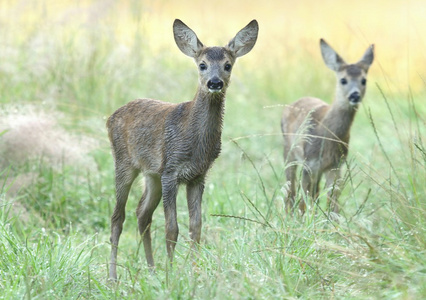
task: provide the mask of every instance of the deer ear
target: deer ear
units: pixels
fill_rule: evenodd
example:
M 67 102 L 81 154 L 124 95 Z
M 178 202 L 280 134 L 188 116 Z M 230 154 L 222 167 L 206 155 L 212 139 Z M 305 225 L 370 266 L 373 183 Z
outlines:
M 250 23 L 237 33 L 235 37 L 228 43 L 227 48 L 234 53 L 235 57 L 239 57 L 244 55 L 251 51 L 255 44 L 257 40 L 259 27 L 258 28 L 258 23 L 256 20 L 252 20 Z
M 203 48 L 203 44 L 199 40 L 196 35 L 194 31 L 192 30 L 185 24 L 180 20 L 176 19 L 173 24 L 173 28 L 174 38 L 177 45 L 182 52 L 186 55 L 194 58 L 199 51 Z
M 346 65 L 346 63 L 337 52 L 326 43 L 324 39 L 320 39 L 320 46 L 323 59 L 328 68 L 336 72 L 340 70 L 341 70 L 342 67 Z
M 363 56 L 357 63 L 357 65 L 361 66 L 367 72 L 372 63 L 374 59 L 374 44 L 372 44 L 365 52 Z

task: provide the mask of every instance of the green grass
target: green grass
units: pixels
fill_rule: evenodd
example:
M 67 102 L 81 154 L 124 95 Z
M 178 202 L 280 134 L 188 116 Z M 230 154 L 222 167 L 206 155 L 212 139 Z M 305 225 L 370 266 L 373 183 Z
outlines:
M 320 60 L 302 51 L 278 62 L 265 60 L 254 75 L 252 61 L 261 60 L 255 51 L 237 61 L 227 97 L 222 153 L 209 173 L 204 196 L 202 241 L 197 259 L 191 257 L 188 229 L 188 215 L 183 188 L 178 195 L 178 218 L 180 233 L 173 268 L 168 265 L 164 237 L 164 217 L 161 205 L 154 215 L 152 234 L 156 273 L 151 275 L 147 267 L 134 213 L 143 187 L 134 184 L 126 210 L 126 220 L 119 248 L 118 283 L 108 283 L 110 218 L 114 204 L 113 164 L 105 128 L 106 117 L 123 104 L 137 97 L 151 97 L 175 102 L 192 99 L 197 83 L 195 66 L 175 48 L 154 49 L 145 38 L 145 30 L 135 31 L 130 46 L 121 45 L 115 29 L 118 19 L 108 13 L 97 30 L 79 26 L 48 26 L 36 17 L 37 25 L 16 35 L 12 25 L 1 28 L 0 86 L 1 90 L 0 148 L 9 141 L 7 134 L 16 128 L 8 128 L 7 116 L 28 110 L 37 116 L 51 116 L 57 123 L 40 129 L 46 136 L 60 132 L 64 140 L 74 144 L 72 152 L 59 148 L 43 154 L 14 159 L 10 149 L 0 154 L 0 299 L 274 299 L 278 298 L 419 299 L 426 297 L 426 210 L 425 86 L 412 91 L 395 88 L 390 79 L 387 85 L 370 74 L 367 94 L 353 126 L 349 158 L 345 171 L 345 186 L 340 199 L 343 209 L 341 222 L 337 223 L 328 218 L 325 195 L 321 196 L 319 205 L 311 205 L 305 216 L 286 215 L 284 210 L 285 182 L 282 142 L 279 125 L 282 107 L 306 93 L 330 100 L 334 78 Z M 78 138 L 96 140 L 95 147 L 86 147 Z M 31 141 L 22 131 L 14 137 Z M 61 144 L 57 140 L 46 140 L 52 145 Z M 147 25 L 138 19 L 141 29 Z M 19 154 L 21 147 L 11 151 Z

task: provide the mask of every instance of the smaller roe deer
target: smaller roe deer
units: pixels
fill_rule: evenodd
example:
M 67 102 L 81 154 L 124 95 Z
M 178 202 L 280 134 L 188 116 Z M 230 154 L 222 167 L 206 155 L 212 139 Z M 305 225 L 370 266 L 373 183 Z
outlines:
M 199 82 L 197 91 L 192 101 L 176 104 L 147 99 L 135 100 L 120 108 L 110 116 L 107 122 L 109 137 L 115 162 L 116 204 L 111 220 L 111 245 L 110 278 L 116 280 L 117 249 L 125 218 L 125 207 L 131 185 L 139 173 L 143 172 L 145 176 L 145 189 L 136 211 L 140 233 L 143 237 L 143 241 L 146 259 L 150 268 L 154 266 L 151 243 L 150 227 L 153 213 L 163 196 L 166 242 L 168 256 L 171 262 L 178 235 L 178 228 L 176 212 L 176 198 L 179 184 L 186 184 L 190 223 L 189 228 L 190 236 L 195 243 L 199 243 L 201 231 L 201 203 L 206 173 L 220 153 L 225 94 L 230 80 L 231 71 L 237 57 L 247 54 L 257 42 L 258 24 L 254 19 L 244 28 L 224 47 L 204 47 L 194 32 L 181 21 L 176 19 L 173 25 L 175 42 L 181 51 L 195 60 L 199 71 Z
M 348 148 L 350 128 L 359 105 L 365 93 L 367 72 L 374 59 L 374 45 L 369 46 L 360 61 L 354 64 L 348 64 L 321 38 L 320 43 L 322 56 L 327 66 L 336 73 L 337 81 L 335 99 L 331 106 L 319 99 L 310 97 L 302 98 L 285 108 L 282 117 L 281 124 L 284 140 L 284 158 L 287 163 L 286 174 L 287 180 L 291 183 L 286 203 L 286 212 L 293 208 L 296 189 L 295 185 L 297 166 L 296 162 L 303 162 L 302 183 L 303 192 L 314 198 L 318 198 L 319 188 L 319 182 L 323 173 L 325 173 L 328 190 L 328 201 L 331 211 L 339 213 L 338 197 L 340 193 L 340 168 L 348 152 Z M 302 197 L 299 204 L 302 215 L 307 207 Z

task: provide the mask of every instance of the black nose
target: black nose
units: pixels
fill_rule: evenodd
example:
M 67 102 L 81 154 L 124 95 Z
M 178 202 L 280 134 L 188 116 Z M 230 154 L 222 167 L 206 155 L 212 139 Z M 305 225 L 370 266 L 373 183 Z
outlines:
M 359 92 L 353 92 L 351 95 L 350 93 L 349 100 L 354 103 L 358 103 L 360 101 L 361 97 Z
M 223 81 L 216 77 L 213 78 L 207 82 L 207 86 L 209 90 L 217 91 L 222 89 L 223 87 Z

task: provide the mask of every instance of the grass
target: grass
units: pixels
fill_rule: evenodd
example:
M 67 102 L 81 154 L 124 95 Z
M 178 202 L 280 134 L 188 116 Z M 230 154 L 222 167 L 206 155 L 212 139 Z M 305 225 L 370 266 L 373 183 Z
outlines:
M 237 62 L 227 97 L 222 153 L 210 171 L 204 195 L 202 241 L 197 259 L 193 260 L 189 251 L 188 216 L 183 188 L 178 195 L 178 218 L 180 233 L 173 269 L 168 265 L 164 239 L 164 217 L 161 207 L 154 214 L 152 235 L 156 273 L 151 275 L 147 268 L 134 214 L 142 188 L 137 185 L 133 187 L 126 210 L 127 217 L 119 248 L 118 284 L 107 282 L 110 218 L 114 204 L 113 164 L 105 128 L 106 117 L 123 104 L 138 97 L 150 97 L 177 102 L 191 99 L 196 89 L 196 68 L 176 49 L 171 34 L 171 22 L 176 16 L 186 21 L 206 44 L 223 43 L 248 22 L 247 11 L 232 7 L 223 15 L 230 20 L 209 34 L 215 16 L 200 3 L 177 7 L 165 2 L 130 1 L 119 4 L 85 1 L 74 4 L 53 4 L 47 1 L 34 4 L 10 1 L 0 6 L 0 17 L 5 25 L 0 28 L 0 85 L 1 89 L 0 152 L 0 299 L 229 299 L 322 298 L 373 299 L 377 298 L 420 299 L 426 297 L 426 201 L 425 94 L 424 71 L 415 67 L 424 64 L 424 58 L 416 47 L 424 50 L 424 41 L 412 32 L 424 27 L 413 0 L 410 7 L 396 2 L 389 6 L 390 11 L 405 10 L 411 19 L 393 31 L 395 38 L 391 41 L 383 36 L 384 29 L 374 23 L 374 13 L 365 14 L 364 21 L 350 18 L 337 31 L 331 31 L 335 23 L 325 18 L 309 31 L 299 23 L 302 18 L 310 24 L 316 4 L 298 6 L 282 20 L 280 13 L 292 9 L 284 2 L 266 13 L 267 5 L 259 9 L 257 18 L 261 26 L 259 41 L 251 53 Z M 345 173 L 345 186 L 340 199 L 343 209 L 341 222 L 337 223 L 327 217 L 324 194 L 318 204 L 310 206 L 305 216 L 284 214 L 285 182 L 279 121 L 283 106 L 308 93 L 329 101 L 335 80 L 321 61 L 317 40 L 324 34 L 348 60 L 360 56 L 371 40 L 377 45 L 377 57 L 370 72 L 367 94 L 353 126 L 350 153 Z M 366 2 L 354 7 L 358 12 L 373 5 Z M 340 13 L 345 11 L 342 5 L 327 4 Z M 194 9 L 202 13 L 193 17 Z M 383 20 L 393 17 L 389 12 Z M 403 45 L 409 39 L 413 44 Z

